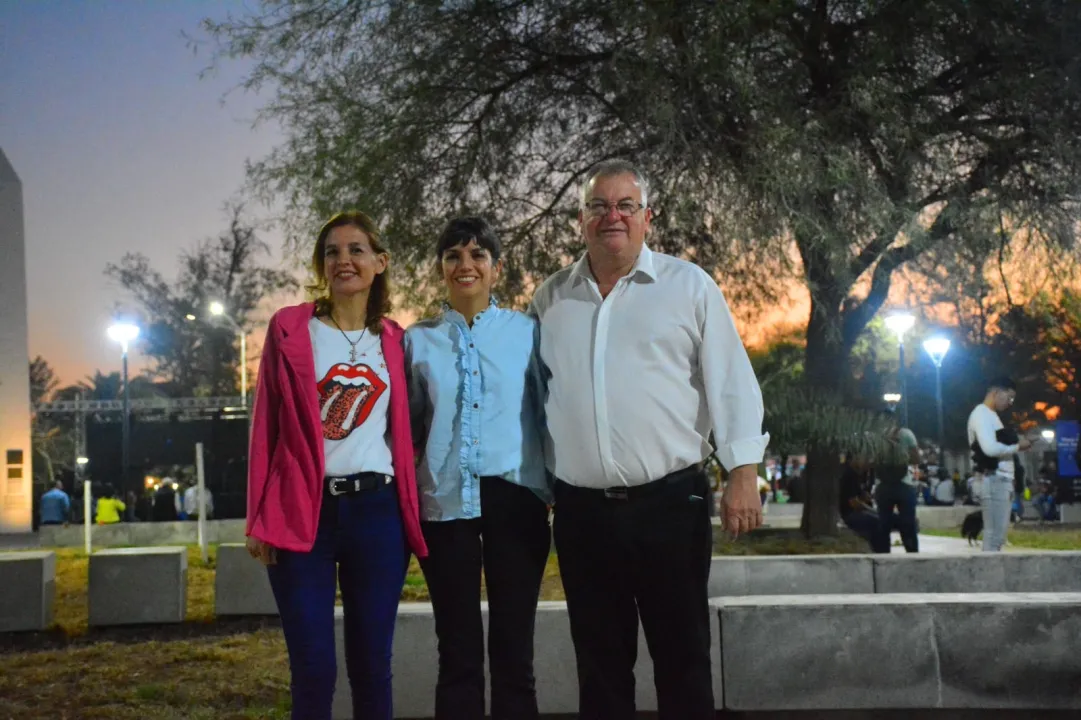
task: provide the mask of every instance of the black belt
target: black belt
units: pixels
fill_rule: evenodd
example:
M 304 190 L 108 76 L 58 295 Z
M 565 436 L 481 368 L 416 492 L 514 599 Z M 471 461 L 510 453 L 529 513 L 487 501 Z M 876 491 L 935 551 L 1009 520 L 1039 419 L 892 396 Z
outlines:
M 572 485 L 560 479 L 559 484 L 563 490 L 582 497 L 591 497 L 598 500 L 630 501 L 644 498 L 662 491 L 674 484 L 695 479 L 703 475 L 703 468 L 699 462 L 686 468 L 676 471 L 657 480 L 640 485 L 632 486 L 618 486 L 607 488 L 590 488 Z
M 363 472 L 341 477 L 330 477 L 326 478 L 328 493 L 333 496 L 361 494 L 377 490 L 391 483 L 394 476 L 373 472 Z

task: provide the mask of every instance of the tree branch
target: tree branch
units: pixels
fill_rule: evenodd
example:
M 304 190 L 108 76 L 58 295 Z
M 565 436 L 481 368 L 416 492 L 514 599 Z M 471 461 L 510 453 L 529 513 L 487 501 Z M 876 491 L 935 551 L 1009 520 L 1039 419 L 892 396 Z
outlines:
M 956 229 L 953 220 L 956 215 L 952 202 L 941 211 L 928 231 L 921 239 L 912 241 L 902 246 L 894 248 L 883 254 L 874 271 L 871 288 L 867 296 L 842 311 L 842 340 L 845 348 L 852 347 L 861 332 L 881 308 L 888 296 L 891 285 L 893 271 L 917 257 L 934 245 L 948 238 Z

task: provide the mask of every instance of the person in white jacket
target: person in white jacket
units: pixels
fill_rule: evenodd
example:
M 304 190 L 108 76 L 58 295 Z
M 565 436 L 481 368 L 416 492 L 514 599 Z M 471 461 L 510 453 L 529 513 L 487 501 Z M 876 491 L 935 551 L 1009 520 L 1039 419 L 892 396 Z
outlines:
M 199 512 L 198 502 L 199 498 L 199 489 L 197 485 L 191 485 L 184 491 L 183 498 L 183 504 L 185 512 L 188 518 L 194 520 L 198 518 Z M 212 494 L 208 488 L 204 488 L 206 517 L 208 519 L 212 518 L 214 507 Z
M 1016 437 L 1016 433 L 1006 430 L 998 413 L 1005 412 L 1013 405 L 1016 395 L 1016 385 L 1010 378 L 1004 378 L 990 383 L 983 402 L 971 412 L 968 422 L 968 438 L 976 470 L 983 473 L 981 501 L 984 523 L 983 552 L 998 552 L 1004 547 L 1010 516 L 1014 474 L 1013 455 L 1031 448 L 1031 442 L 1025 438 L 1018 438 L 1016 442 L 1006 442 L 1006 436 Z

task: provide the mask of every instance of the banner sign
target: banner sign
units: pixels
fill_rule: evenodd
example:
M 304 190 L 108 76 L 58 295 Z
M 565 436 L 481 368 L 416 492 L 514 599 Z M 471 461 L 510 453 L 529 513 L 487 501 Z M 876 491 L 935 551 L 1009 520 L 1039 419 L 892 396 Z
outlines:
M 1057 475 L 1059 495 L 1058 500 L 1060 504 L 1081 501 L 1081 470 L 1078 466 L 1078 441 L 1081 434 L 1081 422 L 1075 421 L 1058 421 L 1055 426 L 1057 450 Z

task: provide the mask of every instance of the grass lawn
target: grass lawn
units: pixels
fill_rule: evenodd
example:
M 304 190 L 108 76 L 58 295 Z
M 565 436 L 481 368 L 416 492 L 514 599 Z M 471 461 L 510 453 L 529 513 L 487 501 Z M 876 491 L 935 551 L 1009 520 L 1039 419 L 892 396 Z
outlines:
M 1015 547 L 1028 549 L 1065 551 L 1070 550 L 1081 550 L 1081 531 L 1075 527 L 1069 527 L 1065 528 L 1052 524 L 1042 526 L 1022 524 L 1010 528 L 1008 532 L 1008 543 Z M 937 536 L 958 538 L 961 534 L 959 530 L 932 530 L 920 531 L 924 534 Z
M 197 547 L 189 547 L 187 623 L 157 628 L 87 629 L 87 558 L 80 549 L 57 549 L 55 628 L 51 633 L 0 637 L 0 720 L 19 718 L 149 720 L 241 720 L 253 718 L 288 718 L 288 667 L 284 641 L 275 621 L 216 621 L 213 614 L 215 546 L 210 547 L 210 562 L 203 564 Z M 732 541 L 715 532 L 714 553 L 725 555 L 817 554 L 866 552 L 865 542 L 850 534 L 808 543 L 795 531 L 764 530 Z M 410 564 L 402 601 L 428 600 L 426 584 L 415 559 Z M 556 557 L 550 556 L 542 584 L 541 599 L 564 600 Z

